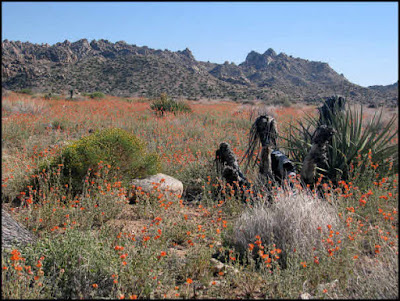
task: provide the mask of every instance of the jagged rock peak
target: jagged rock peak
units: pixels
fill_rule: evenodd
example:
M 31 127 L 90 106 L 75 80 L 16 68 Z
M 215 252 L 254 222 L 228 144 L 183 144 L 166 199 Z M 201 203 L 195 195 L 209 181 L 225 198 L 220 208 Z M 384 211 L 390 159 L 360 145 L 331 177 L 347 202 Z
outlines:
M 263 56 L 259 53 L 253 50 L 246 56 L 245 63 L 250 63 L 256 60 L 260 59 L 261 56 Z
M 249 51 L 251 52 L 247 55 L 246 60 L 250 57 L 251 59 L 251 57 L 260 56 L 261 54 L 256 51 L 252 50 L 253 51 Z
M 189 59 L 193 59 L 194 61 L 194 57 L 191 51 L 187 48 L 186 48 L 182 51 L 178 51 L 178 53 L 179 53 L 189 58 Z
M 77 41 L 72 43 L 74 45 L 85 44 L 89 44 L 88 40 L 85 38 L 81 39 Z
M 261 54 L 255 51 L 251 51 L 247 56 L 244 63 L 240 64 L 242 65 L 250 67 L 253 67 L 257 69 L 263 68 L 268 65 L 268 63 L 272 60 L 272 56 Z M 265 53 L 268 53 L 268 49 L 267 52 Z
M 275 51 L 271 48 L 269 48 L 269 49 L 265 51 L 264 56 L 269 56 L 273 57 L 277 55 Z
M 286 53 L 282 52 L 280 53 L 278 53 L 280 54 L 276 56 L 280 57 L 289 57 Z

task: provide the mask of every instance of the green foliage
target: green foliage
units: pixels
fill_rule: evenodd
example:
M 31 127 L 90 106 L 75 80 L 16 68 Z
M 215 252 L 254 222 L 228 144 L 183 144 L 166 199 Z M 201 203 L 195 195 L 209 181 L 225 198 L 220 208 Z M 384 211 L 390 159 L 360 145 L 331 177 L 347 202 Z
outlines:
M 93 99 L 100 99 L 105 97 L 105 94 L 101 92 L 93 92 L 91 93 L 81 93 L 82 96 L 86 96 Z
M 92 92 L 94 93 L 90 93 L 88 96 L 93 99 L 101 99 L 105 97 L 105 94 L 101 92 Z
M 277 98 L 272 101 L 272 105 L 280 105 L 284 107 L 290 107 L 291 105 L 291 103 L 288 97 L 289 96 L 283 96 L 278 98 Z
M 48 100 L 52 99 L 55 100 L 59 100 L 61 99 L 60 95 L 54 94 L 50 92 L 51 93 L 48 93 L 44 95 L 44 99 Z
M 398 164 L 398 146 L 391 141 L 398 135 L 398 129 L 392 130 L 397 118 L 394 115 L 383 127 L 382 116 L 382 110 L 374 115 L 371 121 L 366 125 L 364 125 L 363 118 L 363 110 L 358 111 L 349 108 L 344 112 L 340 112 L 336 114 L 329 113 L 332 120 L 331 126 L 338 132 L 333 137 L 328 149 L 328 169 L 324 170 L 320 169 L 319 172 L 328 176 L 332 181 L 337 183 L 340 179 L 347 180 L 352 167 L 358 164 L 363 166 L 369 160 L 378 165 L 377 171 L 383 176 L 388 174 L 392 169 L 397 170 Z M 288 138 L 283 137 L 287 142 L 290 157 L 300 166 L 311 147 L 312 136 L 319 123 L 319 116 L 306 115 L 304 122 L 300 120 L 296 125 L 291 124 L 289 127 Z M 390 164 L 393 164 L 393 169 L 388 168 Z M 361 160 L 363 164 L 359 164 L 360 159 Z
M 34 94 L 32 90 L 28 88 L 23 88 L 25 89 L 22 89 L 16 92 L 24 94 L 32 95 Z
M 160 97 L 152 102 L 150 108 L 158 114 L 164 115 L 164 112 L 173 112 L 174 114 L 179 113 L 191 113 L 192 111 L 189 105 L 186 103 L 182 101 L 176 101 L 172 99 L 169 98 L 166 93 L 162 93 Z
M 46 169 L 48 171 L 55 168 L 60 164 L 64 164 L 63 171 L 63 184 L 71 184 L 75 191 L 81 191 L 83 186 L 83 181 L 88 172 L 89 168 L 96 171 L 100 161 L 103 165 L 110 165 L 112 169 L 118 171 L 118 176 L 122 177 L 122 181 L 126 184 L 130 180 L 134 178 L 142 178 L 157 173 L 160 167 L 160 162 L 158 156 L 154 153 L 146 153 L 145 144 L 138 138 L 124 130 L 116 128 L 112 128 L 96 132 L 71 143 L 64 147 L 59 155 L 51 159 L 50 163 L 42 163 L 38 170 Z
M 60 117 L 62 118 L 56 118 L 51 122 L 52 128 L 61 130 L 65 130 L 74 128 L 76 125 L 72 122 L 66 118 L 64 117 Z
M 39 241 L 35 244 L 31 246 L 27 246 L 21 249 L 22 256 L 26 259 L 25 263 L 35 269 L 39 261 L 42 265 L 41 270 L 44 276 L 39 280 L 43 283 L 41 292 L 37 292 L 36 298 L 59 298 L 63 299 L 78 298 L 92 298 L 95 296 L 110 296 L 115 288 L 111 276 L 120 264 L 118 255 L 110 246 L 110 235 L 109 231 L 100 231 L 98 235 L 94 236 L 90 231 L 83 231 L 76 229 L 68 230 L 62 235 L 58 235 L 50 239 L 46 238 Z M 24 299 L 27 295 L 23 290 L 18 297 Z M 11 283 L 9 287 L 4 288 L 11 293 Z M 91 284 L 97 284 L 99 288 L 95 289 Z M 10 259 L 2 258 L 5 264 Z M 32 278 L 32 286 L 36 286 Z M 18 296 L 12 295 L 11 299 Z M 39 260 L 41 256 L 43 260 Z

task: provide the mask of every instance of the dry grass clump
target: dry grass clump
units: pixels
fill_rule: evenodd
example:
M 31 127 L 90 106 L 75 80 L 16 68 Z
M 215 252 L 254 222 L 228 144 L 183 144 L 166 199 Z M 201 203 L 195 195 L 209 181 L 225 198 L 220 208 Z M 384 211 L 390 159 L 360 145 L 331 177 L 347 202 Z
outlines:
M 234 227 L 234 244 L 242 250 L 248 249 L 249 244 L 253 244 L 257 235 L 261 237 L 261 241 L 265 246 L 274 244 L 286 254 L 290 251 L 296 250 L 297 255 L 304 259 L 308 259 L 312 255 L 313 248 L 322 249 L 321 235 L 327 232 L 331 228 L 337 229 L 340 227 L 337 213 L 331 203 L 310 194 L 305 191 L 299 191 L 295 194 L 291 192 L 282 192 L 278 193 L 273 204 L 269 207 L 264 204 L 257 204 L 243 213 L 237 221 Z
M 349 285 L 347 291 L 347 296 L 351 298 L 366 298 L 387 299 L 394 299 L 398 298 L 398 255 L 395 251 L 391 250 L 380 257 L 380 260 L 370 258 L 366 256 L 357 263 L 354 270 L 354 276 L 350 278 Z
M 45 101 L 41 99 L 31 100 L 27 101 L 26 99 L 11 100 L 8 98 L 4 98 L 6 99 L 2 99 L 2 110 L 7 111 L 11 113 L 30 114 L 36 115 L 42 113 L 47 109 L 48 105 Z

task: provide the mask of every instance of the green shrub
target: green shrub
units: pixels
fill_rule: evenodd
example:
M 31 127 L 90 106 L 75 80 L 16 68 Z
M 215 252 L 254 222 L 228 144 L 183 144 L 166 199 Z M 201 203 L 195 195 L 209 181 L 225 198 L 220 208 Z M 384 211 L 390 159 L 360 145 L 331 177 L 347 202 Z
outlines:
M 92 92 L 94 93 L 90 93 L 88 96 L 93 99 L 101 99 L 105 97 L 105 94 L 101 92 Z
M 272 105 L 280 105 L 284 107 L 290 107 L 291 105 L 291 103 L 288 97 L 289 96 L 284 96 L 277 98 L 272 101 Z
M 88 97 L 94 99 L 100 99 L 105 97 L 105 94 L 101 92 L 94 92 L 90 93 L 84 92 L 80 94 L 83 95 L 81 96 Z
M 32 275 L 30 278 L 31 285 L 29 287 L 29 281 L 25 280 L 25 285 L 28 284 L 27 290 L 20 290 L 19 295 L 15 292 L 24 282 L 20 280 L 20 283 L 15 283 L 17 278 L 13 273 L 11 268 L 8 274 L 3 275 L 3 280 L 9 280 L 7 285 L 2 287 L 4 290 L 3 297 L 10 298 L 24 299 L 28 298 L 37 299 L 46 299 L 57 298 L 64 299 L 77 298 L 91 299 L 94 297 L 108 297 L 113 296 L 115 289 L 111 275 L 119 268 L 120 264 L 119 256 L 113 249 L 110 244 L 112 235 L 109 231 L 100 231 L 96 236 L 90 231 L 82 231 L 78 229 L 68 229 L 63 235 L 57 235 L 50 238 L 45 238 L 32 245 L 27 245 L 21 249 L 21 254 L 25 259 L 26 265 L 30 265 L 33 270 L 40 270 L 35 267 L 40 261 L 42 265 L 41 269 L 43 276 L 39 279 L 43 284 L 41 290 L 35 292 L 31 287 L 37 287 Z M 2 261 L 4 265 L 11 265 L 10 259 L 5 257 L 10 254 L 2 254 Z M 94 288 L 92 284 L 98 284 L 98 289 Z M 38 260 L 41 256 L 43 260 Z M 33 297 L 32 293 L 37 293 Z
M 52 122 L 51 120 L 51 125 L 53 129 L 61 129 L 59 130 L 73 129 L 76 125 L 71 121 L 64 117 L 60 117 L 62 118 L 55 118 Z
M 164 115 L 164 112 L 173 112 L 174 114 L 179 113 L 188 113 L 192 112 L 191 108 L 190 107 L 186 102 L 182 101 L 176 101 L 172 99 L 169 98 L 166 93 L 162 93 L 160 97 L 152 102 L 150 108 L 158 114 Z
M 142 178 L 157 173 L 160 168 L 160 162 L 158 156 L 154 153 L 146 153 L 145 144 L 138 138 L 124 130 L 116 128 L 112 128 L 96 132 L 92 134 L 70 143 L 62 149 L 60 154 L 49 161 L 51 162 L 44 162 L 39 166 L 39 171 L 56 169 L 61 164 L 63 164 L 62 175 L 62 184 L 70 184 L 75 192 L 81 191 L 83 187 L 83 181 L 90 167 L 93 171 L 97 171 L 99 162 L 105 165 L 109 165 L 114 174 L 110 173 L 109 177 L 118 175 L 125 185 L 133 178 Z
M 28 88 L 23 88 L 25 89 L 22 89 L 16 92 L 24 94 L 32 95 L 34 94 L 32 90 Z
M 55 100 L 59 100 L 61 99 L 60 95 L 55 94 L 51 93 L 48 93 L 44 95 L 44 99 L 48 100 L 52 99 Z
M 330 113 L 332 120 L 332 126 L 337 132 L 333 137 L 328 149 L 328 170 L 319 169 L 320 173 L 327 175 L 334 182 L 341 180 L 348 180 L 352 166 L 361 165 L 365 167 L 368 160 L 378 165 L 377 171 L 382 176 L 388 175 L 398 168 L 398 145 L 391 142 L 398 134 L 398 129 L 391 130 L 396 121 L 396 116 L 393 116 L 385 126 L 382 125 L 382 110 L 374 115 L 371 121 L 366 126 L 363 122 L 363 110 L 358 111 L 349 108 L 344 112 L 340 112 L 336 115 Z M 311 147 L 311 139 L 314 132 L 318 125 L 319 119 L 319 115 L 315 116 L 306 115 L 305 122 L 299 121 L 296 125 L 290 124 L 287 138 L 283 137 L 287 142 L 290 157 L 297 163 L 301 165 L 309 151 Z M 393 168 L 389 168 L 389 164 L 393 164 Z

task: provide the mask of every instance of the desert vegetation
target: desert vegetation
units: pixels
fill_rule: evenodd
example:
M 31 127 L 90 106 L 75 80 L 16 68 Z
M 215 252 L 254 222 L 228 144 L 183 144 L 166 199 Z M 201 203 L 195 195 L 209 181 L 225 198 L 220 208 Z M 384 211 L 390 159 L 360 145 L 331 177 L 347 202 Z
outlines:
M 166 93 L 162 93 L 158 99 L 156 99 L 152 102 L 150 107 L 155 113 L 163 116 L 165 112 L 171 112 L 175 114 L 180 113 L 188 113 L 192 112 L 192 111 L 189 105 L 183 101 L 179 101 L 171 99 Z
M 35 242 L 4 249 L 2 253 L 2 297 L 22 299 L 75 298 L 106 298 L 121 299 L 174 298 L 398 298 L 398 160 L 397 111 L 385 108 L 375 116 L 375 109 L 360 109 L 353 105 L 338 119 L 329 154 L 330 169 L 318 171 L 318 190 L 311 190 L 301 185 L 298 177 L 292 179 L 295 191 L 283 186 L 273 186 L 268 193 L 274 197 L 270 205 L 258 179 L 257 168 L 250 166 L 245 172 L 250 184 L 245 195 L 261 194 L 257 203 L 245 202 L 237 195 L 235 188 L 222 180 L 215 170 L 215 151 L 222 142 L 228 142 L 237 157 L 242 158 L 247 148 L 251 126 L 260 113 L 267 113 L 276 119 L 279 132 L 278 145 L 301 169 L 301 163 L 310 147 L 311 136 L 319 117 L 316 105 L 266 106 L 256 102 L 247 105 L 232 102 L 200 101 L 183 103 L 182 108 L 160 111 L 159 101 L 172 102 L 165 96 L 155 100 L 140 98 L 126 99 L 107 95 L 101 98 L 84 97 L 78 101 L 62 97 L 56 98 L 10 92 L 2 96 L 2 207 L 37 237 Z M 161 172 L 182 181 L 184 188 L 183 194 L 165 193 L 159 189 L 161 183 L 152 183 L 153 189 L 147 192 L 129 180 Z M 134 192 L 136 204 L 130 204 L 129 199 Z

